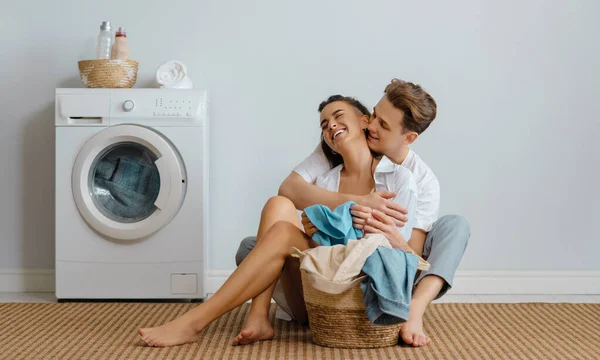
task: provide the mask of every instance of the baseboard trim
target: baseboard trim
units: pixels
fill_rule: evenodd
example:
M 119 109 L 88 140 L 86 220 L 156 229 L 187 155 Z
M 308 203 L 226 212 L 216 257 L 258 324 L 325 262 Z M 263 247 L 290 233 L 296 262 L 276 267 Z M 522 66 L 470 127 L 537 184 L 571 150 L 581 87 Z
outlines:
M 456 294 L 526 294 L 569 295 L 576 294 L 589 295 L 600 294 L 600 271 L 596 270 L 584 271 L 509 271 L 461 270 L 456 273 L 453 289 L 449 293 Z M 0 292 L 55 292 L 55 269 L 0 269 Z M 231 274 L 234 270 L 209 270 L 206 277 L 206 293 L 215 293 Z
M 591 295 L 600 294 L 600 271 L 593 270 L 589 271 L 493 271 L 471 270 L 459 270 L 456 274 L 453 286 L 449 293 L 456 294 L 532 294 L 555 295 Z M 212 270 L 208 272 L 207 293 L 214 293 L 222 285 L 232 272 L 231 270 Z
M 456 273 L 454 285 L 451 292 L 455 294 L 535 294 L 558 295 L 569 295 L 574 294 L 589 295 L 600 294 L 600 271 L 595 270 L 583 271 L 493 271 L 463 270 Z
M 207 275 L 206 292 L 208 294 L 213 294 L 222 286 L 232 273 L 235 270 L 209 270 Z
M 0 269 L 0 292 L 55 292 L 55 269 Z

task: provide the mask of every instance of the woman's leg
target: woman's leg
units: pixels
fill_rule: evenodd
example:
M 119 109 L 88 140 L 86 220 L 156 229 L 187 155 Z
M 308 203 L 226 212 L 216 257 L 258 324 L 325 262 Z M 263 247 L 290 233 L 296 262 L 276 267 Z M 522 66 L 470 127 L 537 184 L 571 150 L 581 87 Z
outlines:
M 277 278 L 270 287 L 253 299 L 249 315 L 243 326 L 241 331 L 237 337 L 233 340 L 233 345 L 245 345 L 256 341 L 273 339 L 274 334 L 274 330 L 268 318 L 273 291 L 277 282 Z M 295 207 L 289 199 L 280 196 L 276 196 L 269 199 L 265 205 L 261 214 L 261 218 L 257 236 L 257 244 L 261 242 L 267 232 L 273 225 L 279 221 L 287 221 L 300 229 L 302 229 Z
M 145 343 L 152 346 L 171 346 L 196 341 L 199 337 L 199 333 L 214 320 L 250 299 L 260 294 L 272 285 L 278 278 L 286 260 L 290 255 L 290 248 L 295 247 L 303 251 L 317 244 L 297 227 L 286 221 L 279 221 L 270 228 L 255 248 L 215 294 L 209 300 L 176 319 L 160 327 L 139 329 L 138 331 Z

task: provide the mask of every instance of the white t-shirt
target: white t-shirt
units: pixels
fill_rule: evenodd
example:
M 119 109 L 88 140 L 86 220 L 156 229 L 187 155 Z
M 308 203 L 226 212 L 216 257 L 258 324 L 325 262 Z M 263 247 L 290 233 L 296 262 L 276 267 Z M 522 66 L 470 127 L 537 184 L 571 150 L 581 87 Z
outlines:
M 425 163 L 414 151 L 410 150 L 409 153 L 401 166 L 411 171 L 417 187 L 417 195 L 416 214 L 414 221 L 414 228 L 418 228 L 428 232 L 438 217 L 440 204 L 440 187 L 437 179 L 433 172 Z M 327 173 L 332 169 L 319 144 L 314 152 L 308 156 L 305 160 L 294 168 L 294 171 L 304 178 L 304 180 L 310 183 L 315 183 L 318 177 Z M 337 191 L 337 185 L 335 189 L 327 189 L 333 191 Z M 399 201 L 400 204 L 407 207 L 407 205 Z M 387 157 L 383 157 L 382 162 Z M 393 190 L 387 190 L 391 191 L 397 192 Z
M 410 239 L 415 221 L 415 215 L 417 204 L 417 185 L 414 179 L 412 172 L 403 166 L 395 164 L 384 155 L 374 170 L 375 192 L 383 192 L 387 191 L 397 193 L 393 201 L 406 207 L 408 211 L 408 222 L 402 227 L 398 228 L 407 241 Z M 316 178 L 315 185 L 326 190 L 337 192 L 339 189 L 340 178 L 343 165 L 339 165 Z

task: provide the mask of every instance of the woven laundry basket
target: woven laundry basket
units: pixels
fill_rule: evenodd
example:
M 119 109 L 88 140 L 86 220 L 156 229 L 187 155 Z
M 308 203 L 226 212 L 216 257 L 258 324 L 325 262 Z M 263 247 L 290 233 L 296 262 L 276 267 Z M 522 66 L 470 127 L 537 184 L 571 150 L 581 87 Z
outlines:
M 90 88 L 132 88 L 137 79 L 138 66 L 138 62 L 133 60 L 106 59 L 100 60 L 87 60 L 79 61 L 78 65 L 81 79 L 85 87 Z
M 360 281 L 355 286 L 340 294 L 332 294 L 321 292 L 312 286 L 305 271 L 301 270 L 304 298 L 308 315 L 310 328 L 312 332 L 313 340 L 317 345 L 341 348 L 377 348 L 397 345 L 401 324 L 393 325 L 375 325 L 368 320 L 366 313 L 363 294 L 360 288 Z M 429 270 L 429 263 L 419 257 L 418 270 Z

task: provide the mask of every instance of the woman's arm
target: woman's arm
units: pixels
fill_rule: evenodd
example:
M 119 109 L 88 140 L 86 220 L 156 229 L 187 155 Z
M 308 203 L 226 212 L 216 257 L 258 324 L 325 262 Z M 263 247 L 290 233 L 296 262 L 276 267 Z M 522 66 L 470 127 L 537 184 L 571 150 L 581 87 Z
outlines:
M 393 248 L 399 249 L 408 252 L 414 252 L 414 250 L 409 246 L 407 241 L 400 230 L 394 224 L 389 217 L 377 210 L 373 210 L 372 217 L 366 220 L 366 223 L 363 230 L 367 233 L 378 233 L 384 235 L 388 240 Z
M 410 239 L 408 242 L 409 247 L 415 251 L 417 255 L 422 256 L 427 234 L 424 230 L 417 228 L 413 228 L 412 234 Z

